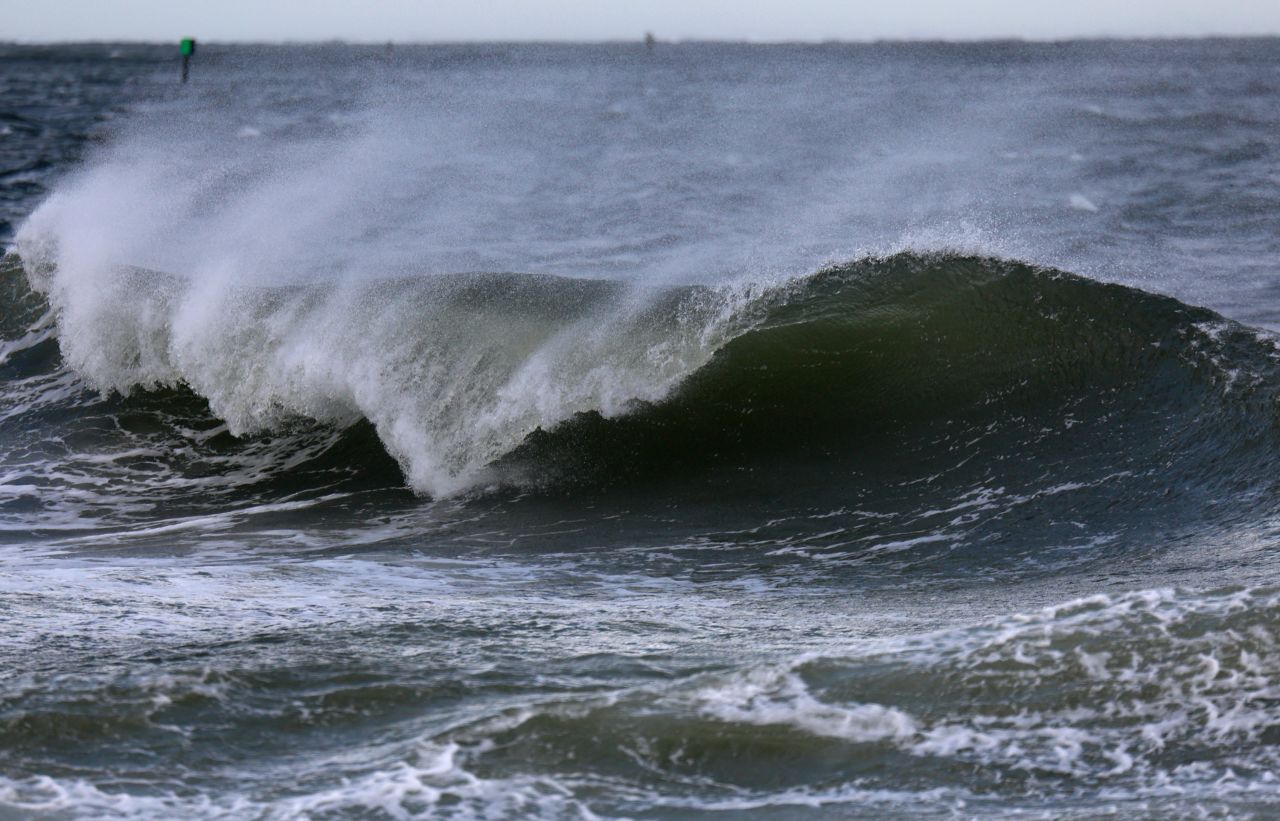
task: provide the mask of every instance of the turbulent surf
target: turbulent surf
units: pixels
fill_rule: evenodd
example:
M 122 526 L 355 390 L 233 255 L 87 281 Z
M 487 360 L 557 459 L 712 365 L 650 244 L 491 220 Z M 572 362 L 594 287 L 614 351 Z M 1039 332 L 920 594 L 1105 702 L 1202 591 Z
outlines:
M 148 46 L 0 47 L 16 102 L 0 115 L 0 237 L 0 608 L 0 813 L 21 817 L 399 818 L 448 817 L 1268 817 L 1280 804 L 1277 545 L 1280 372 L 1273 187 L 1277 43 L 1267 40 L 1218 42 L 815 46 L 627 46 L 209 47 L 189 88 L 175 90 L 165 52 Z M 50 65 L 84 91 L 75 102 L 49 103 Z

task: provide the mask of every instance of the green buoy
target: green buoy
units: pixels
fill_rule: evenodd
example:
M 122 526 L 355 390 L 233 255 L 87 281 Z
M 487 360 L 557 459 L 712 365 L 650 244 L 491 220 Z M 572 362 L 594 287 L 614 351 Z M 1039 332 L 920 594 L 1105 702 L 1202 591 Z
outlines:
M 189 69 L 189 64 L 191 57 L 195 52 L 196 42 L 194 38 L 183 38 L 180 42 L 180 52 L 182 59 L 181 76 L 181 80 L 184 84 L 188 81 Z

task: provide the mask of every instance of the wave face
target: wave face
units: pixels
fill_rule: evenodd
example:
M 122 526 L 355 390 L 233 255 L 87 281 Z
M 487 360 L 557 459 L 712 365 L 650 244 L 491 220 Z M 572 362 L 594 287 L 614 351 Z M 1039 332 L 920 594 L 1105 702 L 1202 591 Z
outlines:
M 680 461 L 681 455 L 746 460 L 809 452 L 835 458 L 857 452 L 859 442 L 875 442 L 885 431 L 906 431 L 919 438 L 937 423 L 1007 432 L 1046 424 L 1097 425 L 1108 419 L 1135 424 L 1148 415 L 1167 424 L 1176 416 L 1189 423 L 1210 412 L 1213 425 L 1239 412 L 1238 425 L 1266 427 L 1266 416 L 1250 419 L 1253 409 L 1234 402 L 1262 389 L 1261 379 L 1273 369 L 1270 340 L 1207 311 L 1175 300 L 1012 261 L 959 255 L 905 253 L 838 266 L 769 290 L 741 306 L 733 333 L 665 399 L 599 428 L 599 458 L 617 450 L 619 440 L 637 439 L 622 460 Z M 546 446 L 555 452 L 557 440 L 577 449 L 594 422 L 579 417 Z M 675 435 L 680 444 L 662 449 L 655 440 Z M 1125 438 L 1124 428 L 1116 424 L 1110 434 Z

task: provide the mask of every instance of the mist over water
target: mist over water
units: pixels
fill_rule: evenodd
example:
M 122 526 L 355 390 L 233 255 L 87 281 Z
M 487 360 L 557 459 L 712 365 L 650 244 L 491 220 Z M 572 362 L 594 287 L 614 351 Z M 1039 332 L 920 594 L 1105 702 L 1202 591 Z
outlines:
M 207 53 L 202 83 L 148 102 L 146 114 L 115 126 L 113 138 L 64 188 L 44 219 L 60 235 L 85 222 L 63 253 L 209 278 L 265 280 L 332 275 L 385 278 L 390 272 L 527 271 L 596 277 L 687 280 L 809 272 L 820 263 L 921 245 L 982 249 L 1076 270 L 1084 268 L 1187 278 L 1207 257 L 1150 215 L 1119 213 L 1171 188 L 1216 158 L 1222 161 L 1194 197 L 1163 217 L 1207 220 L 1214 208 L 1242 204 L 1226 194 L 1244 182 L 1245 228 L 1258 226 L 1252 191 L 1264 192 L 1270 180 L 1259 172 L 1273 111 L 1251 83 L 1266 82 L 1268 42 L 1229 46 L 1238 59 L 1218 68 L 1193 94 L 1187 90 L 1221 54 L 1214 43 L 1188 45 L 1175 65 L 1157 44 L 1071 44 L 1049 47 L 990 44 L 981 59 L 947 45 L 827 47 L 668 46 L 653 52 L 627 47 L 449 47 L 348 50 L 302 47 L 259 53 L 249 49 Z M 1106 229 L 1132 231 L 1125 248 Z M 1213 99 L 1223 84 L 1235 98 Z M 1162 133 L 1129 138 L 1145 126 Z
M 1276 807 L 1276 413 L 1280 190 L 1280 47 L 1274 39 L 1153 43 L 593 46 L 201 47 L 186 87 L 160 47 L 0 47 L 0 74 L 13 92 L 0 113 L 0 233 L 12 246 L 0 269 L 0 607 L 9 613 L 0 659 L 0 806 L 19 817 L 711 817 L 1095 815 L 1264 817 Z

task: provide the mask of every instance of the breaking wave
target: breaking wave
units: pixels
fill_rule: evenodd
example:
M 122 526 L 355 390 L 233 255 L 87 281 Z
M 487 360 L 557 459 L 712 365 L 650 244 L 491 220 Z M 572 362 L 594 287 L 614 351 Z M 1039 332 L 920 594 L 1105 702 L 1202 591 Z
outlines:
M 1234 482 L 1274 445 L 1274 343 L 1268 336 L 1169 298 L 1010 260 L 942 253 L 866 258 L 781 283 L 647 288 L 616 282 L 521 274 L 419 276 L 319 285 L 237 286 L 140 269 L 64 270 L 55 253 L 28 238 L 6 268 L 3 368 L 16 381 L 65 366 L 95 390 L 145 397 L 224 421 L 231 435 L 253 438 L 315 424 L 341 438 L 371 428 L 415 491 L 437 497 L 494 485 L 543 486 L 597 484 L 718 465 L 849 463 L 909 438 L 936 442 L 943 430 L 980 432 L 987 449 L 1040 449 L 1040 456 L 1094 449 L 1094 477 L 1167 457 L 1198 472 L 1192 483 Z M 1048 436 L 1048 430 L 1076 428 L 1071 436 Z

